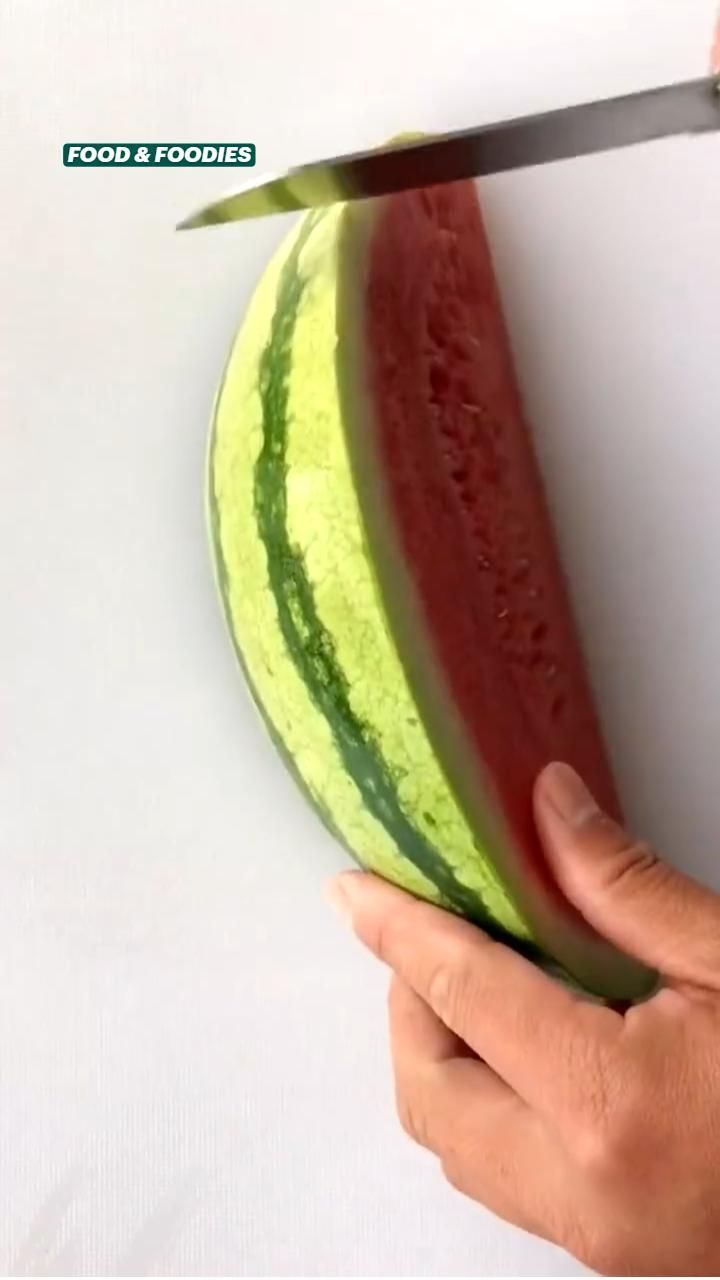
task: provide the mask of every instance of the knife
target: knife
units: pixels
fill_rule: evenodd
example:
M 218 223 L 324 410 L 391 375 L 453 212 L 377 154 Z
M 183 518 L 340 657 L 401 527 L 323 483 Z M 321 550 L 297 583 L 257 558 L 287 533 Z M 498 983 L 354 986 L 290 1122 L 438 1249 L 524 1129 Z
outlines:
M 189 229 L 375 196 L 486 175 L 609 150 L 681 134 L 695 134 L 720 129 L 720 75 L 710 76 L 460 131 L 426 137 L 291 168 L 285 175 L 257 179 L 204 207 L 177 224 L 178 230 Z

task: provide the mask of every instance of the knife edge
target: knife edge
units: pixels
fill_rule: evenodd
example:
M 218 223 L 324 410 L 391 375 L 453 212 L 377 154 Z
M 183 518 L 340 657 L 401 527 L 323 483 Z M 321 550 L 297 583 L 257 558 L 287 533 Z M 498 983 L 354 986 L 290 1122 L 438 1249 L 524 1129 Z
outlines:
M 720 129 L 720 76 L 710 76 L 461 130 L 339 156 L 290 169 L 286 174 L 259 178 L 205 206 L 176 225 L 180 231 L 276 213 L 326 205 L 345 200 L 391 194 L 398 191 L 476 177 L 611 150 L 683 134 L 696 134 Z

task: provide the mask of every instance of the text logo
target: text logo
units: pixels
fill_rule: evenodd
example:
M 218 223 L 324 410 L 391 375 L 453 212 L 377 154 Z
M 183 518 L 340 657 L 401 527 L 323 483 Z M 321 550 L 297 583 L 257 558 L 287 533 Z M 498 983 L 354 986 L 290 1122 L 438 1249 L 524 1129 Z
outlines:
M 67 167 L 152 167 L 163 166 L 186 167 L 249 167 L 255 164 L 257 152 L 253 143 L 208 143 L 202 144 L 180 143 L 66 143 L 63 147 L 63 164 Z

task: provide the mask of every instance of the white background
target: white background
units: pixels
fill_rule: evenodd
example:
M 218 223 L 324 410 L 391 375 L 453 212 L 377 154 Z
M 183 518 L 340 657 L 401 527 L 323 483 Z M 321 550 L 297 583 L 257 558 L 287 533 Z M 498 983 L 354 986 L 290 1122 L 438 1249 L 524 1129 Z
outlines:
M 445 129 L 705 73 L 714 0 L 264 0 L 3 0 L 0 4 L 0 569 L 0 1268 L 16 1274 L 579 1274 L 566 1256 L 503 1225 L 445 1188 L 431 1160 L 412 1148 L 395 1126 L 384 1035 L 384 977 L 345 935 L 321 900 L 321 884 L 344 860 L 296 794 L 252 714 L 222 626 L 209 571 L 201 496 L 207 419 L 216 380 L 250 289 L 287 220 L 177 236 L 175 220 L 229 185 L 229 171 L 74 171 L 61 167 L 63 141 L 256 141 L 260 168 L 272 169 L 416 128 Z M 720 136 L 574 162 L 486 181 L 485 201 L 524 391 L 536 432 L 623 793 L 633 821 L 676 861 L 718 885 L 720 435 Z

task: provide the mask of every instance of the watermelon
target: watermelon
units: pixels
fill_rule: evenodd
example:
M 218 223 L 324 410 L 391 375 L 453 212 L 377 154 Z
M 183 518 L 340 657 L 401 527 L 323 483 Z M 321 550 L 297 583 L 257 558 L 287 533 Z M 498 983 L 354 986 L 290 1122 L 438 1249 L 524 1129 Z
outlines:
M 422 898 L 456 912 L 592 993 L 621 1001 L 640 998 L 652 987 L 652 974 L 600 938 L 563 898 L 547 869 L 533 821 L 530 792 L 541 767 L 560 758 L 578 769 L 607 811 L 618 814 L 618 802 L 588 682 L 530 434 L 525 424 L 476 186 L 461 182 L 308 213 L 293 227 L 263 275 L 232 349 L 216 400 L 209 453 L 208 504 L 216 574 L 229 629 L 255 701 L 287 765 L 327 826 L 360 864 Z

